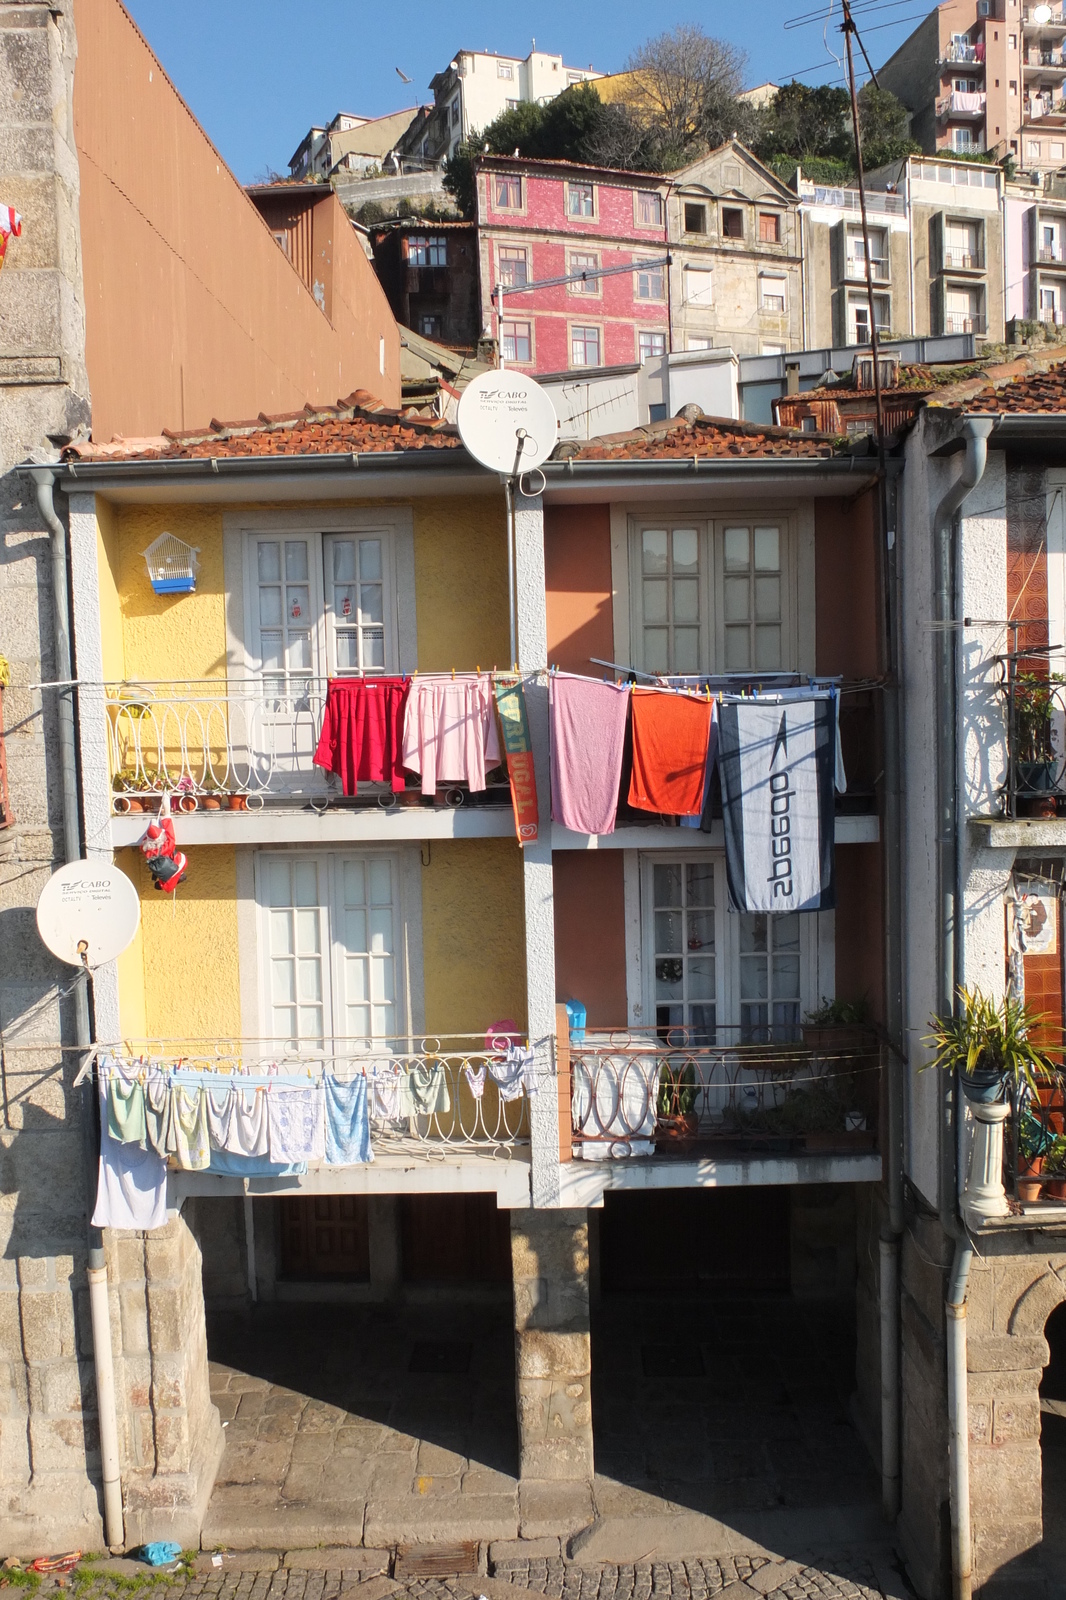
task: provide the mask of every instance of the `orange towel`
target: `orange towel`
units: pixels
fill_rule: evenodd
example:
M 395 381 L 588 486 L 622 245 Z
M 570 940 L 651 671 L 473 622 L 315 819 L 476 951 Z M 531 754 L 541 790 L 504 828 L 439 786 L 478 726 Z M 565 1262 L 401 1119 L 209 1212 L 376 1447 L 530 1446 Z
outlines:
M 697 815 L 701 814 L 713 705 L 710 700 L 672 692 L 634 688 L 631 698 L 632 710 L 633 756 L 629 803 L 634 807 L 668 815 Z

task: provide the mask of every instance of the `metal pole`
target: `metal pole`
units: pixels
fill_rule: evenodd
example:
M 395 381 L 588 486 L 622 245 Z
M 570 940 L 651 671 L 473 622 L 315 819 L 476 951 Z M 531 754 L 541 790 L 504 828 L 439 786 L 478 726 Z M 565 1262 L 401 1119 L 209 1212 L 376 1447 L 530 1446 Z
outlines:
M 509 477 L 504 479 L 507 520 L 508 597 L 509 609 L 510 644 L 510 658 L 513 665 L 517 664 L 516 601 L 515 590 L 515 535 L 513 489 L 514 480 Z
M 883 477 L 885 470 L 884 421 L 879 369 L 879 354 L 865 196 L 858 110 L 853 59 L 852 38 L 855 28 L 848 0 L 842 0 L 844 19 L 842 26 L 845 38 L 848 75 L 852 114 L 860 206 L 861 226 L 864 246 L 865 270 L 870 325 L 876 424 L 880 471 Z
M 505 366 L 503 339 L 504 289 L 502 282 L 496 284 L 497 317 L 498 329 L 498 367 L 501 371 Z

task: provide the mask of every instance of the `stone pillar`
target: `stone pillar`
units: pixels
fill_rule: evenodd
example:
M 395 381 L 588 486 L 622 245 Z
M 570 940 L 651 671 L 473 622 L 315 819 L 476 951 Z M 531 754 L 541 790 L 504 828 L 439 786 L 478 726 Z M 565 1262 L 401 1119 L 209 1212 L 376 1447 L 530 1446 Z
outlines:
M 165 1228 L 146 1234 L 106 1234 L 109 1276 L 113 1287 L 113 1328 L 127 1544 L 131 1546 L 148 1540 L 171 1539 L 185 1546 L 198 1546 L 201 1525 L 224 1444 L 218 1411 L 211 1402 L 199 1247 L 181 1215 L 172 1216 Z
M 591 1373 L 588 1232 L 585 1210 L 512 1210 L 511 1219 L 520 1476 L 524 1479 L 563 1481 L 590 1481 L 594 1473 L 590 1377 Z
M 973 1119 L 973 1133 L 968 1174 L 961 1204 L 966 1220 L 970 1227 L 979 1228 L 988 1220 L 1009 1215 L 1009 1208 L 1002 1180 L 1003 1150 L 1003 1126 L 1011 1108 L 1008 1103 L 984 1104 L 970 1102 L 968 1107 Z
M 402 1251 L 400 1217 L 400 1197 L 396 1195 L 371 1195 L 368 1199 L 369 1266 L 371 1288 L 374 1298 L 386 1301 L 394 1301 L 400 1298 L 402 1290 Z

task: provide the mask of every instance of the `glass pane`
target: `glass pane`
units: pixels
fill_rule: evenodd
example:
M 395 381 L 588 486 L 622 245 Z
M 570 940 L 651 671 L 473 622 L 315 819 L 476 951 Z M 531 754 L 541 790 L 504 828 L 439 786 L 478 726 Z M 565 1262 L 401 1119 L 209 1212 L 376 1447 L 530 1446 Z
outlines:
M 760 620 L 777 620 L 780 616 L 780 577 L 757 577 L 755 581 L 755 617 Z M 739 580 L 727 580 L 734 583 Z
M 691 906 L 700 906 L 711 907 L 714 903 L 714 868 L 708 863 L 699 863 L 686 866 L 686 885 L 687 903 Z
M 303 621 L 306 626 L 309 619 L 309 591 L 307 587 L 300 585 L 295 585 L 288 588 L 287 594 L 289 619 L 295 621 Z
M 322 1039 L 322 1012 L 320 1007 L 309 1005 L 299 1007 L 298 1013 L 300 1038 L 306 1041 L 313 1042 Z
M 749 563 L 749 530 L 745 528 L 726 528 L 724 535 L 724 557 L 726 571 L 747 570 Z
M 343 876 L 345 904 L 351 906 L 361 905 L 365 903 L 365 866 L 361 860 L 347 860 L 343 866 Z
M 674 622 L 699 622 L 699 605 L 698 582 L 695 578 L 685 578 L 679 579 L 675 577 L 673 585 L 674 613 Z
M 312 662 L 310 636 L 308 632 L 302 631 L 290 635 L 289 646 L 289 666 L 294 670 L 310 670 Z
M 280 626 L 282 619 L 282 610 L 281 589 L 277 587 L 260 587 L 260 626 Z
M 275 582 L 280 581 L 280 548 L 277 541 L 261 541 L 258 546 L 258 575 L 260 582 Z
M 272 954 L 276 956 L 291 955 L 293 951 L 292 915 L 289 910 L 273 909 L 270 914 L 269 922 L 270 930 L 270 949 Z
M 681 867 L 675 864 L 667 865 L 656 864 L 653 870 L 654 903 L 657 907 L 680 906 L 682 902 L 681 895 Z
M 387 955 L 371 960 L 371 994 L 373 999 L 391 1004 L 395 998 L 394 978 L 395 964 L 391 956 Z
M 723 586 L 725 618 L 727 622 L 747 621 L 749 614 L 749 579 L 745 577 L 725 577 Z
M 687 925 L 687 947 L 691 952 L 714 947 L 714 911 L 694 911 L 689 914 Z
M 715 1043 L 716 1007 L 712 1004 L 694 1004 L 690 1009 L 691 1042 L 696 1045 Z
M 768 947 L 768 932 L 767 919 L 764 914 L 750 913 L 742 913 L 740 919 L 740 949 L 742 953 L 753 952 L 765 952 Z
M 781 664 L 781 626 L 759 624 L 755 630 L 755 669 L 760 670 L 777 670 Z
M 288 961 L 274 961 L 272 965 L 272 998 L 275 1003 L 289 1002 L 295 1000 L 295 964 Z
M 698 571 L 698 541 L 696 529 L 674 529 L 673 534 L 673 562 L 675 575 L 689 573 L 695 575 Z
M 748 957 L 740 962 L 741 999 L 746 1000 L 757 1000 L 767 998 L 767 960 L 754 957 Z
M 687 983 L 688 998 L 702 1000 L 713 999 L 715 995 L 714 957 L 691 958 L 688 964 Z
M 392 897 L 391 863 L 386 859 L 372 857 L 369 862 L 369 902 L 374 905 L 391 905 Z
M 335 540 L 333 542 L 333 576 L 335 581 L 346 583 L 354 581 L 356 576 L 355 567 L 355 545 L 353 540 Z
M 358 637 L 354 630 L 340 630 L 337 637 L 337 664 L 338 670 L 358 670 L 360 664 L 358 654 Z
M 681 953 L 682 948 L 682 915 L 677 911 L 657 911 L 655 915 L 655 948 L 657 954 Z
M 263 667 L 265 671 L 276 670 L 282 668 L 282 636 L 280 632 L 262 632 L 261 637 L 261 643 Z
M 642 536 L 643 570 L 646 574 L 665 575 L 667 570 L 667 535 L 665 530 L 644 530 Z
M 267 862 L 265 868 L 267 905 L 283 907 L 291 905 L 289 863 L 275 859 Z
M 301 955 L 318 954 L 319 948 L 320 918 L 316 907 L 299 908 L 296 913 L 296 948 Z
M 656 960 L 656 1000 L 679 1000 L 683 998 L 683 983 L 682 978 L 683 962 L 679 959 Z
M 384 638 L 383 631 L 378 629 L 367 629 L 363 635 L 363 666 L 367 669 L 380 669 L 384 667 Z
M 382 577 L 382 566 L 381 541 L 376 539 L 365 539 L 360 541 L 360 575 L 363 580 L 380 581 Z
M 780 571 L 779 530 L 775 527 L 757 527 L 754 532 L 754 565 L 758 571 Z
M 394 1008 L 388 1005 L 372 1007 L 372 1017 L 373 1037 L 381 1039 L 395 1037 Z
M 365 583 L 361 586 L 360 597 L 360 618 L 362 622 L 379 625 L 383 623 L 383 587 L 379 584 Z
M 368 959 L 364 958 L 347 960 L 345 967 L 345 976 L 346 994 L 350 1003 L 357 1003 L 369 999 Z
M 650 673 L 665 673 L 669 671 L 668 648 L 668 634 L 666 628 L 645 628 L 644 633 L 644 648 L 645 670 Z
M 699 671 L 699 634 L 697 628 L 677 628 L 675 632 L 673 669 L 678 675 L 694 674 Z
M 799 955 L 775 955 L 773 959 L 773 987 L 775 999 L 789 999 L 799 996 Z
M 725 669 L 730 672 L 742 672 L 750 669 L 749 631 L 746 625 L 741 627 L 734 626 L 726 628 L 725 655 Z
M 795 913 L 775 914 L 772 925 L 773 946 L 775 951 L 798 949 L 800 941 L 800 922 L 799 915 Z
M 273 1011 L 274 1025 L 274 1035 L 277 1039 L 295 1043 L 296 1037 L 296 1014 L 294 1009 L 275 1007 Z
M 354 583 L 336 586 L 334 593 L 334 613 L 339 622 L 348 621 L 354 624 L 356 620 L 356 591 Z
M 349 952 L 362 952 L 367 950 L 367 928 L 365 911 L 357 907 L 348 909 L 343 919 L 343 933 L 345 949 Z
M 321 967 L 318 960 L 303 959 L 297 962 L 298 972 L 298 991 L 300 1000 L 305 1001 L 317 1002 L 321 1000 Z
M 293 903 L 298 906 L 318 906 L 317 869 L 315 862 L 298 861 L 293 863 Z
M 378 955 L 392 952 L 393 946 L 392 913 L 390 908 L 380 907 L 372 910 L 369 917 L 370 933 L 370 950 Z
M 285 567 L 286 579 L 290 581 L 306 581 L 308 577 L 308 555 L 307 542 L 303 540 L 285 541 Z
M 643 585 L 644 617 L 647 623 L 664 623 L 668 620 L 667 607 L 667 597 L 668 587 L 666 579 L 644 578 Z

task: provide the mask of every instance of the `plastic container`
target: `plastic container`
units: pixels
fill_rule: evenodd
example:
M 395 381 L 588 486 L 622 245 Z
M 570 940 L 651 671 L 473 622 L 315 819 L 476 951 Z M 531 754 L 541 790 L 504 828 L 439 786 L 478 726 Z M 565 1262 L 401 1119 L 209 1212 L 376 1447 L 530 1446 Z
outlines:
M 569 1022 L 569 1033 L 571 1045 L 582 1045 L 585 1040 L 585 1035 L 587 1014 L 586 1007 L 583 1003 L 577 1000 L 567 1000 L 566 1005 Z

